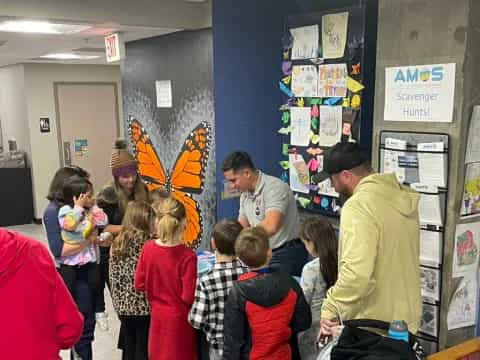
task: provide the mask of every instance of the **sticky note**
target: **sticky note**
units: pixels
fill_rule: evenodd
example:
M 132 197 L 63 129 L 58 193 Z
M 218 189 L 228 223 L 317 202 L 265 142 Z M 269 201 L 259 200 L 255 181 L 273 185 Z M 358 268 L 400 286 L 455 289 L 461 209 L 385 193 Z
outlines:
M 364 86 L 360 83 L 354 79 L 350 77 L 347 77 L 347 87 L 351 92 L 356 93 L 364 89 Z

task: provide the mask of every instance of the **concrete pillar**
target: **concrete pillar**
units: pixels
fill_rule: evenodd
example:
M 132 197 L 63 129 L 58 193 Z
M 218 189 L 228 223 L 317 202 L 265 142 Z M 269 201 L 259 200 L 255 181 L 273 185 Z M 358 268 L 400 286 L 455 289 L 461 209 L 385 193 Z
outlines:
M 381 130 L 391 130 L 448 133 L 450 138 L 449 189 L 447 204 L 447 217 L 444 240 L 444 256 L 442 276 L 443 288 L 441 299 L 439 348 L 447 347 L 473 337 L 475 333 L 474 327 L 448 331 L 446 320 L 450 298 L 457 285 L 458 281 L 452 279 L 452 261 L 455 226 L 459 219 L 460 205 L 462 199 L 465 167 L 464 162 L 466 139 L 472 106 L 480 103 L 480 19 L 480 0 L 379 0 L 379 8 L 376 77 L 373 150 L 374 166 L 378 167 L 379 134 Z M 453 123 L 387 122 L 383 121 L 385 86 L 385 67 L 399 66 L 443 63 L 456 63 L 456 78 Z

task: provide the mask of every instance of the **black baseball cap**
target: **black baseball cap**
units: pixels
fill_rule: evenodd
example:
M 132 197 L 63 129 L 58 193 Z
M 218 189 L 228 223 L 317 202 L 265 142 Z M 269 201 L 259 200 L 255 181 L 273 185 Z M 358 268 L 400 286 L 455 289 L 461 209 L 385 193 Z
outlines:
M 323 167 L 322 171 L 312 176 L 311 181 L 315 184 L 321 183 L 331 176 L 345 170 L 349 170 L 370 161 L 370 157 L 367 151 L 361 148 L 357 143 L 347 142 L 339 142 L 324 152 Z

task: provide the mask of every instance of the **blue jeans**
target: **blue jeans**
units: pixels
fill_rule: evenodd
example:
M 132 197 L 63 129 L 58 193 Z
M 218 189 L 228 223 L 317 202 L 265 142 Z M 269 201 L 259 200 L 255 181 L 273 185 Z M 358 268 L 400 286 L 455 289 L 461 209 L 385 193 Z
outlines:
M 294 239 L 289 241 L 277 249 L 273 249 L 272 254 L 272 258 L 269 266 L 277 270 L 283 271 L 288 273 L 292 276 L 301 276 L 302 271 L 303 267 L 308 261 L 309 255 L 304 245 L 300 239 Z
M 94 311 L 92 307 L 92 298 L 85 273 L 84 276 L 80 276 L 76 282 L 74 299 L 84 317 L 84 326 L 82 335 L 80 339 L 74 347 L 78 355 L 84 360 L 93 360 L 92 345 L 92 341 L 94 340 L 95 320 Z M 71 359 L 74 357 L 71 354 Z

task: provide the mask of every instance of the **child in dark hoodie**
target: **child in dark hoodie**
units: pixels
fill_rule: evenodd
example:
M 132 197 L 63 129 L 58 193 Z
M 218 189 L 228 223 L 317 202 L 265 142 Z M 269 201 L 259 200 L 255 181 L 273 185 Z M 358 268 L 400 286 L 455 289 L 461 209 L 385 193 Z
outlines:
M 311 314 L 309 306 L 298 283 L 286 273 L 274 270 L 268 266 L 272 255 L 267 233 L 260 227 L 253 227 L 242 231 L 235 244 L 235 252 L 242 262 L 249 267 L 249 272 L 240 276 L 238 281 L 233 286 L 225 306 L 224 331 L 224 345 L 223 360 L 254 360 L 258 359 L 281 360 L 300 359 L 296 338 L 296 334 L 309 328 L 311 324 Z
M 5 229 L 0 229 L 0 316 L 4 325 L 0 330 L 0 353 L 2 359 L 28 359 L 59 360 L 59 349 L 68 349 L 76 343 L 82 334 L 83 318 L 58 272 L 49 251 L 41 243 Z

